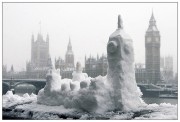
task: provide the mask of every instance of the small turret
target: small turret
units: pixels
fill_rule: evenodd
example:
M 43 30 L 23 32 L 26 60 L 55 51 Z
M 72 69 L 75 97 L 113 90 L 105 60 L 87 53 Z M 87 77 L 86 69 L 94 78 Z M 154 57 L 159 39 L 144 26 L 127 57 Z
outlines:
M 48 61 L 48 66 L 51 70 L 53 67 L 50 55 L 49 54 Z
M 31 41 L 34 42 L 34 34 L 32 34 Z
M 46 38 L 46 42 L 49 42 L 49 35 L 47 34 Z
M 14 69 L 12 64 L 10 72 L 14 72 Z
M 97 53 L 97 60 L 99 60 L 99 55 Z

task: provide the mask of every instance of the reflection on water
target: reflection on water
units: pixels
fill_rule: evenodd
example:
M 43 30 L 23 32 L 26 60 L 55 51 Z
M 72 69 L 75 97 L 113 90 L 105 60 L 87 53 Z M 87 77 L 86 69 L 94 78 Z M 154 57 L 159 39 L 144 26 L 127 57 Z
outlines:
M 30 94 L 33 93 L 35 94 L 36 88 L 36 87 L 30 84 L 22 84 L 18 85 L 15 89 L 15 93 L 21 96 L 26 93 Z M 156 104 L 164 103 L 170 103 L 176 105 L 174 104 L 178 104 L 178 99 L 174 99 L 160 98 L 143 98 L 144 102 L 148 104 L 158 103 Z
M 30 94 L 33 93 L 35 94 L 36 88 L 34 85 L 28 84 L 22 84 L 18 85 L 15 89 L 15 94 L 17 94 L 21 96 L 26 93 Z

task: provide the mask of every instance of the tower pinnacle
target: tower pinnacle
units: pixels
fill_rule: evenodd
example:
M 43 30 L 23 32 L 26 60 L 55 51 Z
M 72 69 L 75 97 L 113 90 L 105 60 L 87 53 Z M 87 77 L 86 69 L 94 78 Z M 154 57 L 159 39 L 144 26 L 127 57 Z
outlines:
M 34 42 L 34 34 L 32 34 L 31 39 L 32 42 Z
M 153 11 L 152 9 L 152 13 L 149 21 L 149 26 L 147 32 L 156 31 L 158 31 L 156 24 L 156 20 L 155 20 Z
M 121 15 L 118 15 L 118 29 L 122 28 L 121 29 L 123 28 L 122 23 Z
M 153 11 L 152 9 L 152 13 L 149 23 L 152 25 L 156 25 L 156 21 L 154 17 Z
M 69 36 L 69 38 L 68 49 L 68 50 L 72 50 L 71 40 Z
M 40 31 L 39 33 L 41 34 L 41 20 L 39 23 L 39 27 Z

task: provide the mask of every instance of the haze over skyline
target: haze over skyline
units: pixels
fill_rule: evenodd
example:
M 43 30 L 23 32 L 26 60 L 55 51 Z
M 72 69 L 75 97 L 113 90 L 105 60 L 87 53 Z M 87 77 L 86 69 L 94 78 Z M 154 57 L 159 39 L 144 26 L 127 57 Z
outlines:
M 154 16 L 156 20 L 157 27 L 160 32 L 161 38 L 161 56 L 166 56 L 170 55 L 173 56 L 174 66 L 174 72 L 177 72 L 177 3 L 4 3 L 3 6 L 3 64 L 8 66 L 8 71 L 13 63 L 15 71 L 19 71 L 26 68 L 26 61 L 31 60 L 31 37 L 33 33 L 36 41 L 37 35 L 40 30 L 39 22 L 41 22 L 41 32 L 45 40 L 47 34 L 49 34 L 50 52 L 53 64 L 54 66 L 54 59 L 60 57 L 64 59 L 67 48 L 69 40 L 69 36 L 71 39 L 72 47 L 75 57 L 75 65 L 78 60 L 84 67 L 84 60 L 85 54 L 88 58 L 91 55 L 95 57 L 97 54 L 102 55 L 103 53 L 106 54 L 106 45 L 108 41 L 110 35 L 116 30 L 117 26 L 117 17 L 119 13 L 122 18 L 125 31 L 130 35 L 133 40 L 134 45 L 135 57 L 135 63 L 145 63 L 145 33 L 149 25 L 149 20 L 151 16 L 153 10 Z

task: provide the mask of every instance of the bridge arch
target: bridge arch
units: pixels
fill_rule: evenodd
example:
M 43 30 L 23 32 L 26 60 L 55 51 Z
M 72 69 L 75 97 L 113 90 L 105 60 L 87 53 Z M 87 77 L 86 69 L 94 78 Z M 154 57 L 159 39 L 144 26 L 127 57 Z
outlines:
M 16 83 L 13 87 L 15 93 L 23 93 L 24 95 L 25 91 L 27 93 L 36 93 L 36 88 L 37 90 L 36 86 L 32 85 L 34 84 L 23 82 L 19 82 L 21 83 Z
M 14 80 L 10 79 L 2 79 L 3 83 L 3 94 L 5 94 L 8 90 L 13 89 L 19 85 L 22 84 L 26 84 L 24 83 L 29 84 L 30 84 L 36 87 L 36 93 L 35 91 L 36 95 L 38 93 L 40 89 L 44 88 L 46 84 L 46 80 L 44 79 L 12 79 Z
M 2 85 L 2 94 L 6 94 L 7 92 L 10 88 L 10 87 L 9 83 L 3 82 Z
M 18 82 L 13 85 L 13 88 L 15 88 L 20 85 L 22 84 L 26 84 L 33 85 L 36 89 L 35 94 L 38 94 L 39 90 L 43 88 L 44 88 L 44 87 L 46 83 L 47 82 L 41 81 L 20 81 L 22 82 Z

